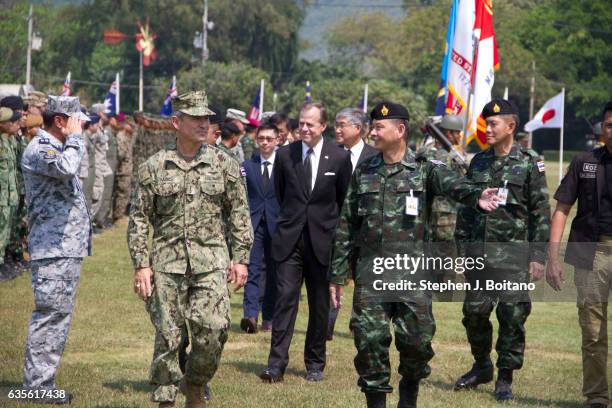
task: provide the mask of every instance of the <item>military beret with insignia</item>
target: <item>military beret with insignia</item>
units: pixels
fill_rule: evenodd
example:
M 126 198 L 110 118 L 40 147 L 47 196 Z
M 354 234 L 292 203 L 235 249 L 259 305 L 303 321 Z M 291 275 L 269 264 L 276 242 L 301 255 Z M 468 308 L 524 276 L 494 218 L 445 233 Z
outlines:
M 519 114 L 517 106 L 511 101 L 503 99 L 494 99 L 487 103 L 484 107 L 482 111 L 482 115 L 484 119 L 492 116 L 503 115 L 517 115 Z
M 370 120 L 400 119 L 408 121 L 409 119 L 409 114 L 407 109 L 403 105 L 390 102 L 381 102 L 374 107 L 370 114 Z

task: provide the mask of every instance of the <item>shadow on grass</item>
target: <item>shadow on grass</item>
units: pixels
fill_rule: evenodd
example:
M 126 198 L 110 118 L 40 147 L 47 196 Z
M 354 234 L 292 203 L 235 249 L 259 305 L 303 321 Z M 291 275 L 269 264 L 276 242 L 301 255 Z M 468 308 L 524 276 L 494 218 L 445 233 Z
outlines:
M 233 361 L 231 362 L 226 362 L 225 364 L 233 366 L 238 370 L 243 372 L 252 374 L 257 376 L 264 371 L 268 366 L 265 364 L 253 362 L 239 361 Z M 292 368 L 287 368 L 284 375 L 292 375 L 302 377 L 306 375 L 306 370 L 299 370 Z
M 336 329 L 334 332 L 334 338 L 338 337 L 342 338 L 351 339 L 353 338 L 349 331 L 340 330 Z M 231 323 L 230 328 L 230 333 L 235 333 L 246 334 L 240 327 L 240 323 Z M 306 330 L 300 329 L 294 329 L 294 335 L 301 335 L 306 336 Z M 258 333 L 262 333 L 260 330 Z
M 138 392 L 147 393 L 151 391 L 153 387 L 149 383 L 148 381 L 142 380 L 138 381 L 134 380 L 120 380 L 113 382 L 109 382 L 103 383 L 103 387 L 107 388 L 125 393 L 134 392 Z
M 552 406 L 560 408 L 576 408 L 583 407 L 583 404 L 577 401 L 546 399 L 542 399 L 533 397 L 519 396 L 515 395 L 514 402 L 521 405 L 530 405 L 539 407 L 542 406 Z M 454 384 L 448 383 L 438 380 L 425 380 L 427 384 L 431 384 L 433 387 L 450 392 L 454 392 Z M 494 395 L 492 390 L 487 390 L 480 388 L 475 388 L 477 389 L 460 391 L 456 392 L 461 394 L 466 393 L 476 393 L 482 395 L 487 395 L 491 398 L 491 403 L 495 405 Z M 502 404 L 500 401 L 498 404 Z

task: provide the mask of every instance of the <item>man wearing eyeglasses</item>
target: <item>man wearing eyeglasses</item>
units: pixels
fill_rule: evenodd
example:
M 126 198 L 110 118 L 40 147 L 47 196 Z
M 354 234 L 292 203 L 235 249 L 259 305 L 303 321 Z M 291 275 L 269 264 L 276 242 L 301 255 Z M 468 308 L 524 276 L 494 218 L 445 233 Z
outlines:
M 254 333 L 258 331 L 257 321 L 260 309 L 262 313 L 262 331 L 271 331 L 274 308 L 275 292 L 275 264 L 271 257 L 271 237 L 276 228 L 276 221 L 279 211 L 279 206 L 272 180 L 276 155 L 275 150 L 279 140 L 277 127 L 269 122 L 264 122 L 257 130 L 256 140 L 261 154 L 253 157 L 242 164 L 246 180 L 250 213 L 254 234 L 254 242 L 251 250 L 250 263 L 248 267 L 248 278 L 245 288 L 243 304 L 244 316 L 240 324 L 241 329 L 247 333 Z

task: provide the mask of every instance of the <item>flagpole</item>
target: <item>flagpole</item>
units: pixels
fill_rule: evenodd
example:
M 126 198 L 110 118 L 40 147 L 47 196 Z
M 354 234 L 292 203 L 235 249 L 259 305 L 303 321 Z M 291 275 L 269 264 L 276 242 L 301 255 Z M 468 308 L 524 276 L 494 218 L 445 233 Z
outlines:
M 473 95 L 474 83 L 474 75 L 476 74 L 475 69 L 474 61 L 478 51 L 479 41 L 476 37 L 473 37 L 472 66 L 470 76 L 470 85 L 467 102 L 466 108 L 467 108 L 465 121 L 464 122 L 464 127 L 462 141 L 462 147 L 464 152 L 466 152 L 466 145 L 467 137 L 468 123 L 471 117 L 471 104 Z
M 262 117 L 263 113 L 264 92 L 265 79 L 264 81 L 264 79 L 261 80 L 260 89 L 260 99 L 259 104 L 260 118 Z
M 535 93 L 535 61 L 532 61 L 532 75 L 530 87 L 529 113 L 529 120 L 531 121 L 533 118 L 534 111 Z M 532 132 L 528 132 L 528 147 L 531 148 L 532 146 Z
M 273 97 L 273 111 L 276 112 L 277 108 L 278 93 L 274 92 Z
M 366 82 L 364 90 L 364 94 L 363 109 L 364 113 L 367 113 L 368 99 L 368 85 Z
M 116 96 L 115 113 L 117 116 L 120 112 L 120 75 L 118 71 L 116 74 Z
M 142 112 L 144 111 L 143 105 L 144 103 L 143 86 L 144 88 L 143 79 L 143 53 L 141 50 L 139 53 L 140 56 L 139 61 L 139 111 Z
M 563 105 L 562 103 L 563 109 L 563 111 L 561 119 L 560 136 L 560 141 L 559 162 L 559 184 L 561 183 L 563 172 L 563 150 L 564 144 L 563 146 L 564 138 L 564 121 L 565 99 L 565 88 L 562 88 L 562 92 L 563 98 L 562 96 Z
M 504 100 L 508 100 L 509 90 L 509 88 L 507 87 L 505 87 L 504 92 L 503 98 Z
M 26 88 L 25 93 L 26 97 L 29 93 L 29 89 L 31 84 L 31 62 L 32 42 L 33 20 L 33 6 L 31 1 L 30 1 L 28 17 L 28 35 L 26 68 Z

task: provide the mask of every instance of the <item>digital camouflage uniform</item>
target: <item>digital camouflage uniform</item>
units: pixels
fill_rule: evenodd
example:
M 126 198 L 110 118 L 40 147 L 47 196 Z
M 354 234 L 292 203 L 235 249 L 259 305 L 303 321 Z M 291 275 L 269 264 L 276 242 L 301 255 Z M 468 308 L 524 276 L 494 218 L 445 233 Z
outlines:
M 114 129 L 109 125 L 104 128 L 104 133 L 106 134 L 107 140 L 106 161 L 108 165 L 108 173 L 104 175 L 103 184 L 104 184 L 100 208 L 98 210 L 94 217 L 94 221 L 98 226 L 102 226 L 106 223 L 110 221 L 110 215 L 112 208 L 112 201 L 114 189 L 115 177 L 118 162 L 117 159 L 118 151 L 116 134 Z
M 428 230 L 434 196 L 443 194 L 475 208 L 482 189 L 474 187 L 440 162 L 416 161 L 411 149 L 407 149 L 402 162 L 386 166 L 380 153 L 363 162 L 354 172 L 342 210 L 337 230 L 330 282 L 345 285 L 349 271 L 349 259 L 356 254 L 355 285 L 351 323 L 357 354 L 354 361 L 359 377 L 358 385 L 364 393 L 393 392 L 389 383 L 390 375 L 389 348 L 392 339 L 389 327 L 390 321 L 394 325 L 396 346 L 400 354 L 399 373 L 408 380 L 419 380 L 431 374 L 428 362 L 434 355 L 431 343 L 435 330 L 430 293 L 416 290 L 403 294 L 401 298 L 382 300 L 369 292 L 367 285 L 373 280 L 372 262 L 375 257 L 383 257 L 405 254 L 409 256 L 421 256 L 424 250 L 424 243 L 428 241 Z M 405 215 L 406 197 L 411 194 L 419 199 L 418 216 Z
M 536 152 L 514 144 L 506 157 L 495 157 L 493 147 L 479 153 L 472 159 L 467 176 L 475 185 L 483 188 L 492 187 L 503 188 L 505 183 L 508 190 L 507 203 L 488 214 L 480 213 L 471 208 L 463 207 L 459 209 L 455 235 L 460 249 L 460 256 L 481 256 L 486 252 L 485 268 L 482 272 L 465 275 L 469 281 L 497 278 L 509 279 L 519 282 L 529 282 L 528 265 L 530 261 L 545 262 L 545 247 L 549 237 L 550 212 L 544 166 Z M 497 304 L 496 314 L 499 322 L 499 332 L 496 348 L 498 355 L 497 368 L 513 370 L 522 368 L 525 343 L 525 322 L 531 310 L 531 303 L 526 293 L 495 293 L 471 291 L 467 293 L 463 308 L 464 317 L 462 321 L 476 362 L 487 364 L 492 347 L 492 325 L 488 318 Z M 512 301 L 518 296 L 518 301 Z
M 45 131 L 41 129 L 29 144 L 23 155 L 21 166 L 23 171 L 28 212 L 29 236 L 28 242 L 35 306 L 30 322 L 25 357 L 24 388 L 54 388 L 55 375 L 66 340 L 74 306 L 82 259 L 91 254 L 91 223 L 85 199 L 79 179 L 80 164 L 84 149 L 84 141 L 81 135 L 69 135 L 64 144 Z M 78 97 L 73 109 L 79 110 Z
M 436 243 L 435 251 L 437 256 L 444 257 L 456 257 L 456 245 L 454 239 L 454 234 L 456 222 L 457 203 L 453 200 L 444 196 L 434 196 L 431 212 L 431 219 L 429 232 L 431 241 Z M 466 172 L 464 168 L 455 161 L 452 157 L 445 149 L 434 144 L 426 147 L 417 153 L 417 157 L 421 157 L 431 160 L 436 160 L 442 162 L 459 176 L 464 177 Z M 456 274 L 454 270 L 445 271 L 445 270 L 433 272 L 435 280 L 440 282 L 445 281 L 456 281 Z M 437 293 L 437 299 L 445 301 L 452 301 L 452 292 L 445 293 Z
M 218 367 L 223 347 L 228 335 L 230 320 L 229 291 L 226 280 L 226 271 L 230 264 L 225 234 L 225 222 L 229 223 L 232 237 L 234 262 L 247 265 L 253 236 L 246 193 L 237 162 L 219 150 L 203 145 L 194 159 L 186 161 L 177 152 L 175 143 L 153 156 L 140 166 L 138 182 L 132 196 L 128 234 L 128 244 L 135 268 L 151 267 L 154 272 L 155 286 L 146 306 L 156 330 L 154 354 L 150 372 L 150 381 L 155 388 L 150 399 L 158 402 L 175 400 L 181 375 L 178 359 L 179 346 L 188 321 L 192 336 L 192 348 L 186 366 L 185 377 L 189 383 L 201 385 L 209 382 Z M 148 248 L 149 225 L 153 225 L 153 249 Z M 223 215 L 228 214 L 227 222 Z
M 0 138 L 0 264 L 4 264 L 5 253 L 11 237 L 11 227 L 13 223 L 14 215 L 17 211 L 19 203 L 19 194 L 17 182 L 17 162 L 10 135 L 1 133 Z
M 105 181 L 112 173 L 107 158 L 108 145 L 109 141 L 109 134 L 101 129 L 98 129 L 93 139 L 95 150 L 95 170 L 94 172 L 95 176 L 92 194 L 92 215 L 95 219 L 103 204 L 105 185 Z

